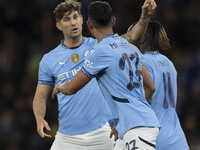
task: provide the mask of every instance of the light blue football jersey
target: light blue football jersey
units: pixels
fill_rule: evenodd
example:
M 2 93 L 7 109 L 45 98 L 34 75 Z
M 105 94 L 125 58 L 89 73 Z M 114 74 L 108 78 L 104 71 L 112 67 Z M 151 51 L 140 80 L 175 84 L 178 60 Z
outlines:
M 172 62 L 165 56 L 161 54 L 157 51 L 152 51 L 154 52 L 146 52 L 143 56 L 143 60 L 144 64 L 151 76 L 153 80 L 156 90 L 157 91 L 153 94 L 152 99 L 151 105 L 153 109 L 156 114 L 161 125 L 161 129 L 158 136 L 156 148 L 159 150 L 189 150 L 188 145 L 183 131 L 180 124 L 175 108 L 176 108 L 177 98 L 177 73 L 175 68 Z
M 143 79 L 141 74 L 142 64 L 142 56 L 138 49 L 116 34 L 111 35 L 106 35 L 99 44 L 94 47 L 87 56 L 84 64 L 82 70 L 89 78 L 96 77 L 101 90 L 109 105 L 114 117 L 118 116 L 118 124 L 115 124 L 116 130 L 117 128 L 119 138 L 123 138 L 123 136 L 128 130 L 132 128 L 141 126 L 154 127 L 159 127 L 159 123 L 155 114 L 145 98 L 144 94 L 143 83 Z
M 108 106 L 101 92 L 97 83 L 96 79 L 92 79 L 90 82 L 79 91 L 76 94 L 68 96 L 61 93 L 57 94 L 59 115 L 58 117 L 59 123 L 59 127 L 58 131 L 66 135 L 74 135 L 84 133 L 95 130 L 101 127 L 111 118 L 111 114 Z M 89 51 L 93 46 L 97 44 L 96 40 L 92 38 L 88 38 L 84 37 L 82 44 L 78 47 L 70 49 L 63 44 L 63 42 L 55 48 L 55 49 L 44 55 L 40 63 L 39 74 L 39 79 L 38 84 L 44 84 L 55 85 L 66 82 L 72 79 L 78 71 L 79 71 L 85 60 L 85 57 Z

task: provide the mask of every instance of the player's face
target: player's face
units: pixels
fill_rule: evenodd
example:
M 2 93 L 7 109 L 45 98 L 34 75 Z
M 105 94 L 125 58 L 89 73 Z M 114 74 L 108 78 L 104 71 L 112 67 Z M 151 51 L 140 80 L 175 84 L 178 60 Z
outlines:
M 81 36 L 82 34 L 82 29 L 83 19 L 81 15 L 76 11 L 72 11 L 69 15 L 69 13 L 65 13 L 65 14 L 60 22 L 60 30 L 62 30 L 65 37 L 65 38 L 69 38 L 73 39 Z

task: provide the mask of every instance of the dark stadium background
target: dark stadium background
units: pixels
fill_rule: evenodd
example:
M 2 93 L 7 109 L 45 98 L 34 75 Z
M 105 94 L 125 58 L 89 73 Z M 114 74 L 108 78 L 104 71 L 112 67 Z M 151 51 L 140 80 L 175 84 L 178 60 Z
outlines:
M 56 5 L 62 1 L 58 0 L 1 0 L 0 3 L 0 89 L 0 150 L 48 150 L 54 139 L 43 139 L 38 136 L 36 129 L 36 124 L 32 109 L 32 102 L 37 82 L 38 65 L 42 55 L 57 46 L 62 38 L 62 34 L 56 29 L 52 12 Z M 200 0 L 156 0 L 158 6 L 155 13 L 152 17 L 152 20 L 157 20 L 161 22 L 166 29 L 169 36 L 172 47 L 168 52 L 163 52 L 173 61 L 178 73 L 178 97 L 177 112 L 180 118 L 181 123 L 187 137 L 191 150 L 200 150 L 200 108 L 199 110 L 200 102 Z M 134 22 L 138 20 L 141 12 L 141 6 L 145 0 L 110 0 L 109 2 L 113 8 L 114 14 L 117 18 L 117 23 L 113 29 L 120 34 L 125 33 L 128 27 Z M 49 99 L 47 107 L 46 119 L 49 123 L 52 129 L 51 135 L 54 135 L 57 129 L 57 101 Z M 86 12 L 88 4 L 91 0 L 82 1 L 83 7 L 82 11 L 84 19 L 86 20 Z M 91 36 L 84 21 L 83 29 L 83 36 Z

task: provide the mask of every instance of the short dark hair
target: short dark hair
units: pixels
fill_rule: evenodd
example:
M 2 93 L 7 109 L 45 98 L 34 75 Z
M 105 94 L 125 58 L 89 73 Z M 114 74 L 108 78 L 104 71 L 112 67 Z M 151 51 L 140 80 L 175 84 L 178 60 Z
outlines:
M 56 21 L 60 21 L 63 17 L 66 12 L 68 12 L 70 14 L 73 10 L 79 12 L 77 13 L 81 14 L 81 3 L 76 0 L 64 0 L 66 1 L 62 2 L 58 5 L 57 6 L 53 12 L 55 17 Z
M 112 13 L 112 9 L 110 5 L 106 2 L 100 1 L 95 1 L 91 3 L 90 4 L 88 7 L 88 19 L 90 19 L 96 26 L 97 27 L 103 27 L 107 26 L 111 24 Z

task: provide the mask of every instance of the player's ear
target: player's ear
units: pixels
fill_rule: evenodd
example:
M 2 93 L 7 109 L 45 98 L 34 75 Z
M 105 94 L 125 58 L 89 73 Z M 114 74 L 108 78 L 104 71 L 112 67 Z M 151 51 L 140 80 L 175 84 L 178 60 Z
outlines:
M 91 21 L 89 20 L 87 20 L 87 25 L 89 29 L 92 29 L 93 27 L 93 25 Z
M 61 22 L 56 22 L 56 27 L 61 31 L 62 31 L 62 27 L 60 23 Z
M 116 17 L 112 16 L 112 21 L 111 19 L 112 23 L 112 26 L 114 26 L 116 21 Z

